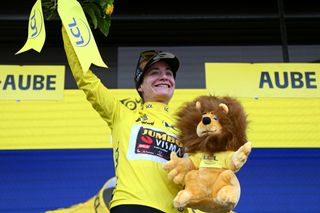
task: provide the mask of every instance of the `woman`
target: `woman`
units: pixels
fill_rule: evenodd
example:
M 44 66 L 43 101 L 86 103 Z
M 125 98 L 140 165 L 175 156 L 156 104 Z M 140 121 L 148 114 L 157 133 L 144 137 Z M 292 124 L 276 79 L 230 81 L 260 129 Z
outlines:
M 176 135 L 177 131 L 174 127 L 174 121 L 169 112 L 168 104 L 173 95 L 175 87 L 175 76 L 180 64 L 176 56 L 170 53 L 153 50 L 142 52 L 138 61 L 134 79 L 136 84 L 136 88 L 143 101 L 143 105 L 141 109 L 134 111 L 127 109 L 101 82 L 90 70 L 84 73 L 76 56 L 64 27 L 62 31 L 66 54 L 71 70 L 79 88 L 85 92 L 87 99 L 93 107 L 107 123 L 111 130 L 113 143 L 113 150 L 115 167 L 117 182 L 110 205 L 111 209 L 111 213 L 126 212 L 180 212 L 173 207 L 173 200 L 177 193 L 182 187 L 175 184 L 168 180 L 167 172 L 163 170 L 162 164 L 170 159 L 170 153 L 174 150 L 181 158 L 184 154 L 183 149 L 176 144 Z

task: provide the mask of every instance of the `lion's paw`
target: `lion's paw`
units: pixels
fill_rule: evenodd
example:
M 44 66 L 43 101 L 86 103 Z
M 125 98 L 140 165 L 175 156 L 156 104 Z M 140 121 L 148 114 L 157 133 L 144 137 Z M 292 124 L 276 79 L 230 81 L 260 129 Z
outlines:
M 250 153 L 252 148 L 252 144 L 251 142 L 247 142 L 237 150 L 234 154 L 232 158 L 232 161 L 236 169 L 237 170 L 238 170 L 244 165 L 247 160 L 248 157 Z
M 173 202 L 175 208 L 184 208 L 189 202 L 192 196 L 193 195 L 189 192 L 185 190 L 183 190 L 179 192 L 175 198 Z
M 234 208 L 238 200 L 238 196 L 237 195 L 234 191 L 232 186 L 225 186 L 218 192 L 216 197 L 214 201 L 219 205 L 224 207 L 228 207 L 230 210 Z

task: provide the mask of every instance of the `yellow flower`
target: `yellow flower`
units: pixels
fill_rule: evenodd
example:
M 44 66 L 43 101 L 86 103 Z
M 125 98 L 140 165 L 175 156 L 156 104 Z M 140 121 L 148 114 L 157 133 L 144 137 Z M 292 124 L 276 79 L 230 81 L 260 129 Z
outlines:
M 108 4 L 106 8 L 105 9 L 105 14 L 109 15 L 109 16 L 113 13 L 114 5 L 112 4 Z

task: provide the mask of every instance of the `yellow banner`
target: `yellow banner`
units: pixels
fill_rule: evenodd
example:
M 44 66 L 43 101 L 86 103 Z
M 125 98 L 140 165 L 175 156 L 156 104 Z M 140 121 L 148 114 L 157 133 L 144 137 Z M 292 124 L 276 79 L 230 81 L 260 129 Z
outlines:
M 65 66 L 19 66 L 13 65 L 11 66 L 7 65 L 1 66 L 0 64 L 0 100 L 59 100 L 63 99 L 64 83 L 64 78 Z
M 64 90 L 64 99 L 60 101 L 27 101 L 18 102 L 10 100 L 6 100 L 0 101 L 0 150 L 19 149 L 47 149 L 90 148 L 111 148 L 111 132 L 106 123 L 92 107 L 81 90 Z M 248 129 L 248 140 L 250 140 L 255 148 L 320 148 L 320 102 L 319 98 L 265 98 L 261 99 L 247 98 L 239 98 L 245 109 L 248 115 L 249 124 Z M 176 89 L 175 94 L 170 104 L 170 109 L 173 113 L 183 102 L 192 100 L 199 95 L 207 95 L 206 89 Z M 135 110 L 140 106 L 141 100 L 135 89 L 111 89 L 112 93 L 119 98 L 121 102 L 131 110 Z
M 100 54 L 85 15 L 80 4 L 75 0 L 58 0 L 58 12 L 60 17 L 69 37 L 75 51 L 77 55 L 82 68 L 85 73 L 88 70 L 91 64 L 95 64 L 95 65 L 103 67 L 107 67 L 103 61 Z
M 37 50 L 35 51 L 40 52 L 44 44 L 46 35 L 43 14 L 42 9 L 41 0 L 37 0 L 32 9 L 30 15 L 29 19 L 28 32 L 28 38 L 25 44 L 16 54 L 18 54 L 26 51 L 32 49 Z
M 314 63 L 205 63 L 206 81 L 206 87 L 211 94 L 218 95 L 229 95 L 239 97 L 294 97 L 303 98 L 320 97 L 320 64 Z

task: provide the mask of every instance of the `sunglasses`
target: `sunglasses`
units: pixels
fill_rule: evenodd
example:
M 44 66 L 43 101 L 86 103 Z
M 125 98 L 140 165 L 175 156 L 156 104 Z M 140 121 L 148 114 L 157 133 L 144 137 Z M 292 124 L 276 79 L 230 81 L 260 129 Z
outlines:
M 148 61 L 148 63 L 152 64 L 153 62 L 153 61 L 157 61 L 163 58 L 175 58 L 175 56 L 173 54 L 166 52 L 152 50 L 148 50 L 141 53 L 140 52 L 139 63 L 140 63 L 144 61 Z M 152 61 L 150 61 L 148 60 L 152 59 Z
M 147 60 L 154 56 L 158 54 L 158 51 L 152 50 L 146 50 L 148 51 L 144 51 L 140 53 L 139 61 L 141 62 L 142 61 Z
M 137 68 L 141 71 L 143 70 L 145 66 L 150 60 L 151 59 L 158 54 L 158 52 L 154 50 L 146 50 L 148 51 L 144 51 L 140 53 L 140 56 L 138 60 L 138 66 Z
M 152 50 L 148 50 L 140 53 L 140 56 L 138 62 L 139 65 L 142 65 L 143 61 L 146 64 L 152 64 L 156 61 L 159 61 L 161 59 L 167 58 L 165 59 L 171 58 L 175 58 L 175 55 L 171 54 L 171 53 L 159 51 Z M 139 68 L 141 69 L 140 66 Z

